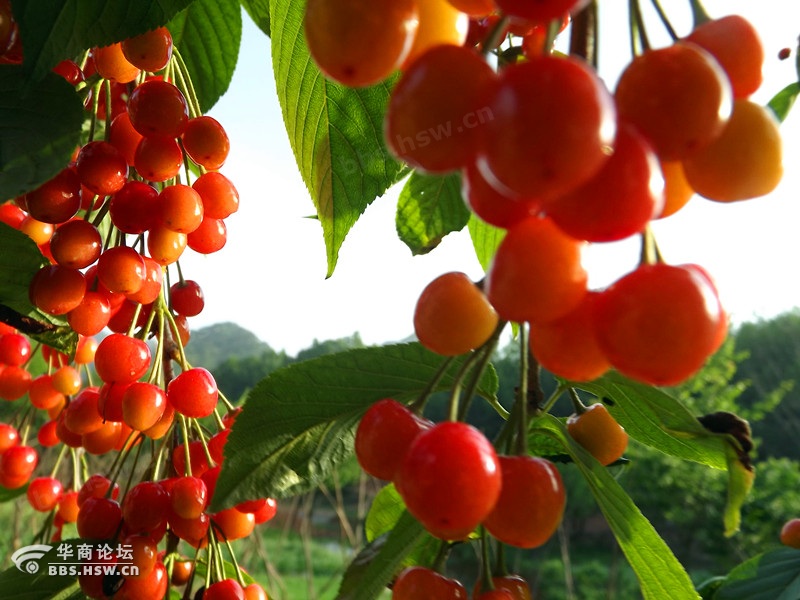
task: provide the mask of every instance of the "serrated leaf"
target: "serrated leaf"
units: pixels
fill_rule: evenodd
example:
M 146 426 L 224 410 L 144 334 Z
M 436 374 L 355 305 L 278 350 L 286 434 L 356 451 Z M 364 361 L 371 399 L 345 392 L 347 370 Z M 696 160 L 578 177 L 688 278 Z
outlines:
M 58 75 L 48 74 L 39 81 L 32 82 L 21 66 L 15 65 L 0 65 L 0 150 L 0 196 L 3 200 L 10 199 L 32 190 L 53 177 L 69 163 L 71 155 L 80 142 L 84 113 L 82 102 L 72 86 Z
M 559 441 L 583 475 L 589 487 L 629 563 L 638 578 L 644 600 L 695 600 L 699 598 L 689 577 L 670 549 L 632 500 L 605 468 L 569 436 L 563 423 L 551 415 L 545 415 L 534 421 L 533 429 L 550 435 Z
M 378 597 L 401 567 L 405 558 L 428 534 L 417 520 L 407 512 L 404 512 L 391 532 L 380 537 L 369 544 L 357 555 L 348 568 L 342 580 L 336 600 L 372 600 Z
M 781 548 L 755 557 L 734 568 L 712 596 L 713 600 L 795 600 L 800 597 L 800 551 L 789 548 Z
M 257 384 L 248 396 L 243 412 L 237 419 L 226 445 L 226 456 L 212 503 L 213 512 L 248 499 L 263 497 L 283 497 L 311 489 L 329 475 L 335 466 L 352 456 L 355 428 L 362 415 L 373 402 L 389 396 L 403 403 L 413 400 L 429 383 L 445 359 L 425 349 L 418 342 L 356 349 L 294 364 L 274 372 Z M 477 394 L 491 398 L 496 394 L 498 383 L 496 373 L 490 368 L 484 372 Z M 451 362 L 434 391 L 449 389 L 464 357 Z
M 70 577 L 49 575 L 45 569 L 40 569 L 38 573 L 32 574 L 19 570 L 15 565 L 0 573 L 0 588 L 4 600 L 70 600 L 83 597 L 76 577 Z M 41 565 L 47 564 L 47 558 L 42 558 L 37 562 Z
M 42 2 L 34 0 L 12 0 L 13 13 L 19 25 L 21 38 L 24 42 L 24 67 L 35 80 L 41 79 L 61 60 L 75 57 L 88 48 L 106 45 L 140 34 L 165 24 L 177 13 L 191 4 L 194 0 L 117 0 L 110 2 L 103 0 L 62 0 L 58 2 Z
M 469 219 L 468 226 L 476 256 L 484 271 L 488 271 L 490 263 L 506 233 L 506 230 L 490 225 L 473 214 Z
M 168 24 L 173 40 L 189 70 L 202 112 L 207 112 L 228 89 L 237 63 L 242 33 L 241 7 L 237 0 L 195 0 L 187 9 L 179 13 Z
M 294 0 L 271 0 L 270 5 L 270 21 L 282 25 L 272 32 L 271 42 L 273 65 L 278 97 L 289 139 L 300 173 L 314 203 L 325 241 L 328 277 L 333 273 L 338 259 L 339 250 L 347 234 L 372 201 L 381 195 L 400 178 L 402 167 L 386 150 L 383 135 L 383 120 L 394 78 L 373 87 L 351 89 L 325 79 L 311 58 L 305 42 L 302 23 L 305 3 Z
M 425 254 L 435 249 L 447 234 L 463 229 L 470 217 L 470 212 L 461 197 L 461 180 L 459 174 L 440 176 L 430 175 L 413 172 L 405 184 L 399 196 L 396 217 L 396 226 L 399 238 L 410 248 L 413 255 Z
M 271 36 L 270 5 L 269 0 L 242 0 L 242 5 L 245 9 L 253 21 L 267 36 Z
M 612 416 L 623 426 L 630 437 L 648 446 L 666 454 L 721 470 L 727 469 L 727 448 L 730 444 L 729 437 L 711 432 L 702 425 L 695 415 L 684 406 L 679 400 L 660 389 L 633 381 L 615 372 L 611 372 L 593 381 L 569 384 L 576 388 L 587 391 L 602 399 L 611 400 L 605 404 Z
M 767 105 L 775 115 L 778 121 L 782 122 L 786 119 L 797 98 L 800 93 L 800 83 L 794 82 L 785 87 L 770 100 Z

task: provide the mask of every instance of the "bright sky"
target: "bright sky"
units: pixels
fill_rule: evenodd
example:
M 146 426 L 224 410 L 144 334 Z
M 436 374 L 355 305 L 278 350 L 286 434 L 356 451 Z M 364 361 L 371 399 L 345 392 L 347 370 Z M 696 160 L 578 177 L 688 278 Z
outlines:
M 276 349 L 293 354 L 317 340 L 335 339 L 359 332 L 367 344 L 401 340 L 413 333 L 412 316 L 418 294 L 431 279 L 446 271 L 461 270 L 478 280 L 482 275 L 466 231 L 447 236 L 439 248 L 425 256 L 413 257 L 395 233 L 394 212 L 401 184 L 376 200 L 359 220 L 343 244 L 336 272 L 327 281 L 325 254 L 320 225 L 307 217 L 315 212 L 294 160 L 284 128 L 272 74 L 269 41 L 246 17 L 241 54 L 231 88 L 211 113 L 224 125 L 232 141 L 231 155 L 221 171 L 233 180 L 241 195 L 240 211 L 228 219 L 228 245 L 215 255 L 182 258 L 184 276 L 199 281 L 205 292 L 207 308 L 190 322 L 194 328 L 229 320 L 243 326 Z M 800 168 L 800 115 L 792 114 L 783 125 L 786 175 L 779 189 L 769 197 L 732 204 L 718 204 L 695 197 L 681 212 L 655 224 L 656 237 L 667 262 L 695 262 L 705 266 L 716 279 L 725 306 L 735 322 L 773 316 L 800 304 L 800 271 L 798 267 L 797 226 L 800 221 Z M 712 17 L 737 12 L 749 18 L 763 34 L 766 51 L 765 82 L 755 99 L 763 103 L 795 78 L 794 57 L 778 62 L 777 51 L 785 46 L 795 50 L 800 27 L 793 0 L 743 0 L 706 0 L 705 4 Z M 625 4 L 622 0 L 604 0 L 601 4 L 601 73 L 612 90 L 619 71 L 630 58 Z M 634 267 L 638 258 L 638 240 L 592 246 L 584 256 L 592 287 L 603 287 Z M 689 0 L 661 0 L 681 34 L 689 33 Z M 667 45 L 656 22 L 649 30 L 654 45 Z

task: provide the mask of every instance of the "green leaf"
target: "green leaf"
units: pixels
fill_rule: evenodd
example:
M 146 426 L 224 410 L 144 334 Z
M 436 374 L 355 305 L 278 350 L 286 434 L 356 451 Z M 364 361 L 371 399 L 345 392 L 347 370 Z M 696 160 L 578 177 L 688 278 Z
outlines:
M 0 503 L 8 502 L 16 499 L 25 494 L 27 490 L 28 485 L 26 484 L 21 487 L 13 489 L 8 489 L 4 487 L 0 487 Z
M 371 600 L 379 596 L 401 567 L 405 558 L 428 534 L 417 520 L 405 511 L 391 532 L 380 537 L 369 544 L 357 555 L 348 568 L 342 580 L 336 600 Z
M 794 104 L 800 91 L 800 83 L 794 82 L 785 87 L 770 100 L 767 105 L 773 112 L 779 121 L 782 122 L 785 120 Z
M 0 196 L 4 200 L 13 198 L 36 188 L 53 177 L 67 165 L 75 148 L 79 145 L 84 114 L 82 102 L 75 90 L 60 76 L 51 73 L 33 84 L 21 66 L 0 65 L 0 152 Z
M 446 234 L 463 229 L 470 217 L 470 212 L 462 199 L 460 189 L 461 183 L 459 174 L 452 174 L 445 176 L 436 176 L 412 172 L 399 196 L 396 218 L 396 226 L 399 237 L 411 250 L 413 255 L 426 254 L 437 247 Z
M 741 564 L 731 571 L 725 581 L 711 598 L 715 600 L 795 600 L 800 597 L 800 551 L 789 548 L 782 548 L 759 555 Z
M 339 250 L 347 234 L 372 201 L 383 193 L 400 178 L 403 167 L 386 150 L 383 135 L 383 120 L 394 78 L 373 87 L 351 89 L 326 80 L 311 58 L 305 42 L 302 25 L 305 3 L 294 0 L 271 0 L 270 5 L 270 21 L 282 25 L 272 32 L 271 42 L 273 65 L 278 97 L 290 143 L 302 177 L 312 198 L 323 231 L 329 276 L 333 273 L 338 259 Z
M 42 2 L 34 0 L 12 0 L 13 11 L 20 28 L 20 34 L 24 42 L 24 67 L 35 80 L 41 79 L 61 60 L 75 58 L 85 50 L 95 46 L 104 46 L 145 32 L 165 24 L 177 13 L 191 4 L 194 0 L 116 0 L 112 3 L 105 0 L 63 0 L 56 2 Z
M 238 1 L 230 0 L 195 0 L 188 8 L 180 13 L 168 23 L 174 42 L 187 66 L 203 112 L 207 112 L 228 89 L 235 69 L 239 53 L 242 31 L 241 7 Z
M 243 412 L 237 419 L 226 445 L 226 456 L 212 503 L 213 511 L 250 499 L 261 497 L 283 497 L 311 489 L 329 475 L 335 466 L 342 463 L 352 455 L 355 428 L 366 409 L 377 400 L 388 397 L 404 402 L 414 400 L 431 380 L 445 359 L 425 349 L 416 343 L 357 349 L 300 362 L 274 372 L 257 384 L 248 396 Z M 488 398 L 493 398 L 499 385 L 494 369 L 486 369 L 477 393 Z M 464 357 L 451 361 L 435 391 L 449 389 Z
M 473 214 L 469 219 L 468 226 L 469 232 L 471 237 L 476 256 L 484 271 L 488 271 L 492 259 L 496 251 L 505 235 L 506 230 L 490 225 Z
M 626 430 L 629 436 L 639 442 L 666 454 L 721 470 L 727 469 L 727 447 L 731 444 L 728 436 L 712 433 L 701 424 L 696 417 L 679 400 L 660 389 L 630 380 L 615 372 L 611 372 L 591 382 L 569 383 L 573 387 L 587 391 L 606 401 L 606 406 L 612 415 Z
M 606 469 L 568 435 L 563 423 L 551 415 L 545 415 L 533 422 L 534 429 L 550 435 L 560 442 L 584 477 L 630 565 L 639 580 L 644 600 L 695 600 L 699 597 L 687 573 L 664 541 L 626 493 Z
M 391 531 L 395 527 L 406 511 L 405 505 L 394 485 L 390 483 L 383 487 L 375 497 L 365 520 L 365 536 L 368 542 L 372 542 Z M 418 564 L 430 566 L 436 558 L 441 542 L 429 534 L 419 540 L 416 546 L 407 555 L 402 563 L 402 567 Z
M 47 555 L 52 554 L 56 551 L 52 548 L 48 554 L 36 561 L 40 566 L 39 573 L 32 574 L 19 570 L 15 565 L 0 573 L 0 588 L 4 600 L 68 600 L 85 597 L 80 591 L 77 579 L 73 577 L 49 575 L 43 566 L 48 564 Z M 53 563 L 61 561 L 54 558 Z
M 43 313 L 32 305 L 28 296 L 29 283 L 38 270 L 47 263 L 45 259 L 34 242 L 24 234 L 0 222 L 0 315 L 3 321 L 13 325 L 33 339 L 71 355 L 77 346 L 78 336 L 61 318 Z
M 271 36 L 270 8 L 270 4 L 269 0 L 242 0 L 242 5 L 245 9 L 253 21 L 267 36 Z

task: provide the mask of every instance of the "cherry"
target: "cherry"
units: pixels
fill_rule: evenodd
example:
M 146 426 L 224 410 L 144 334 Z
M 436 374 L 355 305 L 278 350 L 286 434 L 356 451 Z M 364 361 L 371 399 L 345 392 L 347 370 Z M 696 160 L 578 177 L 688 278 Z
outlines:
M 252 583 L 243 588 L 244 596 L 245 600 L 268 600 L 268 597 L 264 589 L 258 583 Z
M 572 438 L 587 450 L 599 462 L 604 465 L 608 465 L 619 459 L 625 452 L 628 442 L 628 435 L 610 414 L 603 403 L 595 403 L 579 413 L 571 415 L 567 421 L 567 429 Z
M 53 387 L 58 391 L 66 395 L 72 395 L 77 393 L 82 387 L 82 379 L 78 370 L 74 367 L 70 365 L 66 365 L 59 368 L 53 373 L 52 378 Z
M 97 195 L 104 196 L 113 194 L 120 190 L 127 181 L 128 173 L 128 164 L 124 157 L 116 147 L 106 141 L 92 141 L 81 148 L 76 161 L 76 169 L 81 184 Z
M 156 531 L 166 523 L 170 500 L 168 494 L 159 482 L 149 481 L 143 481 L 132 487 L 125 496 L 122 505 L 122 512 L 126 528 L 130 533 L 148 534 Z
M 225 579 L 214 583 L 207 587 L 202 596 L 202 600 L 246 600 L 242 586 L 234 579 Z
M 159 27 L 155 29 L 122 41 L 121 46 L 122 53 L 131 64 L 143 71 L 154 72 L 159 71 L 167 65 L 172 55 L 173 47 L 173 41 L 170 31 L 165 27 Z
M 97 429 L 81 435 L 81 446 L 85 449 L 87 453 L 95 455 L 102 455 L 119 448 L 120 440 L 121 436 L 126 435 L 123 430 L 123 424 L 118 422 L 108 422 L 103 423 Z
M 535 2 L 529 2 L 525 0 L 495 0 L 496 7 L 509 16 L 523 19 L 540 23 L 547 23 L 555 19 L 561 19 L 565 13 L 568 13 L 574 6 L 578 4 L 578 0 L 543 0 Z
M 416 414 L 395 400 L 386 398 L 374 403 L 365 413 L 358 425 L 355 436 L 355 454 L 362 469 L 377 478 L 389 481 L 394 480 L 411 444 L 420 433 L 430 428 L 432 423 Z
M 189 119 L 186 99 L 181 91 L 172 83 L 159 79 L 150 79 L 137 86 L 132 92 L 128 101 L 128 111 L 132 126 L 143 136 L 157 136 L 165 138 L 179 138 L 186 128 Z
M 173 563 L 171 583 L 176 586 L 181 586 L 187 584 L 194 569 L 194 562 L 191 560 L 185 559 L 187 560 L 175 560 Z
M 132 556 L 131 564 L 137 567 L 138 573 L 126 575 L 129 578 L 140 578 L 145 577 L 151 573 L 155 567 L 158 561 L 158 552 L 157 543 L 152 537 L 145 535 L 129 535 L 122 540 L 121 546 L 130 548 Z
M 503 590 L 509 592 L 511 600 L 532 600 L 532 595 L 529 587 L 525 579 L 518 575 L 510 574 L 512 575 L 497 575 L 492 577 L 492 582 L 496 590 Z M 473 595 L 474 598 L 478 598 L 481 591 L 481 580 L 477 581 Z
M 428 0 L 424 2 L 418 2 L 419 18 L 419 24 L 411 48 L 401 66 L 402 71 L 408 69 L 418 57 L 422 56 L 430 49 L 442 45 L 462 46 L 466 40 L 469 24 L 469 17 L 455 8 L 448 0 Z
M 416 335 L 423 346 L 441 355 L 452 356 L 466 353 L 484 344 L 492 335 L 498 324 L 498 316 L 481 289 L 476 286 L 466 274 L 459 272 L 450 272 L 437 277 L 425 287 L 416 304 L 413 320 Z
M 676 385 L 695 373 L 714 350 L 719 338 L 720 322 L 724 317 L 716 291 L 709 279 L 692 267 L 659 264 L 643 265 L 620 279 L 602 292 L 596 304 L 594 320 L 596 337 L 600 347 L 613 366 L 623 374 L 651 385 Z
M 20 231 L 24 233 L 32 240 L 41 247 L 49 241 L 54 231 L 53 225 L 39 221 L 28 215 L 26 215 L 19 227 Z
M 150 230 L 147 237 L 147 248 L 150 255 L 154 260 L 163 266 L 166 266 L 175 262 L 180 258 L 187 245 L 188 241 L 187 234 L 173 231 L 163 226 L 157 226 Z
M 86 288 L 86 283 L 83 274 L 78 270 L 58 265 L 49 265 L 41 268 L 34 276 L 29 285 L 29 298 L 34 305 L 44 312 L 54 315 L 63 315 L 77 307 L 82 301 Z
M 30 372 L 23 367 L 15 366 L 8 366 L 0 365 L 0 398 L 11 401 L 19 399 L 27 393 L 32 378 Z
M 102 415 L 98 409 L 99 389 L 95 387 L 86 387 L 77 396 L 70 401 L 64 412 L 64 424 L 71 432 L 81 435 L 99 429 L 102 425 L 104 421 Z
M 764 61 L 764 48 L 758 32 L 751 23 L 739 15 L 729 15 L 724 17 L 704 22 L 692 31 L 685 39 L 690 42 L 702 47 L 716 59 L 727 75 L 732 87 L 733 97 L 738 98 L 746 98 L 759 89 L 763 78 L 762 69 Z
M 425 567 L 418 566 L 404 568 L 397 577 L 392 587 L 392 600 L 423 600 L 433 598 L 440 600 L 458 600 L 467 598 L 466 588 L 459 581 L 452 579 Z
M 174 534 L 194 547 L 200 547 L 207 543 L 207 536 L 210 523 L 210 516 L 205 512 L 195 519 L 184 519 L 174 514 L 170 514 L 168 518 L 169 526 Z
M 0 454 L 4 453 L 7 450 L 19 444 L 20 438 L 18 430 L 13 426 L 7 423 L 0 423 Z
M 199 165 L 211 171 L 215 171 L 222 167 L 229 153 L 230 143 L 227 134 L 221 124 L 212 117 L 204 115 L 190 119 L 182 136 L 183 146 L 190 158 Z
M 98 474 L 93 474 L 85 481 L 78 493 L 77 500 L 78 506 L 82 506 L 85 501 L 90 498 L 101 498 L 109 496 L 112 499 L 116 499 L 119 494 L 119 486 L 114 483 L 111 495 L 108 492 L 112 485 L 111 481 L 105 476 Z
M 191 187 L 181 184 L 166 186 L 159 195 L 159 205 L 162 225 L 173 231 L 183 233 L 190 233 L 199 227 L 203 218 L 203 203 L 199 193 Z
M 488 15 L 493 12 L 496 8 L 493 0 L 448 0 L 459 11 L 466 13 L 472 17 L 483 17 Z
M 37 511 L 42 512 L 48 512 L 54 509 L 57 505 L 63 494 L 63 487 L 60 481 L 52 477 L 38 477 L 31 481 L 26 491 L 27 498 L 32 508 Z
M 366 0 L 309 0 L 305 7 L 304 26 L 305 38 L 313 60 L 326 76 L 347 86 L 360 87 L 375 84 L 386 78 L 397 69 L 408 55 L 417 32 L 419 11 L 418 3 L 413 0 L 401 0 L 389 3 L 377 3 Z
M 530 217 L 509 228 L 494 257 L 488 271 L 484 289 L 488 299 L 502 319 L 519 322 L 547 322 L 565 315 L 579 305 L 587 291 L 587 274 L 581 263 L 582 243 L 564 233 L 548 218 Z
M 504 195 L 489 184 L 474 164 L 470 164 L 462 170 L 462 196 L 469 209 L 482 220 L 496 227 L 507 229 L 528 217 L 537 215 L 541 211 L 540 201 L 533 199 L 516 197 Z
M 630 125 L 623 123 L 618 127 L 614 153 L 605 163 L 599 172 L 581 186 L 558 198 L 544 204 L 544 209 L 556 225 L 572 237 L 593 242 L 606 242 L 619 240 L 641 232 L 653 217 L 660 213 L 664 202 L 664 183 L 658 160 L 648 142 Z
M 602 375 L 610 369 L 611 365 L 600 348 L 594 335 L 594 308 L 600 293 L 589 291 L 575 309 L 555 320 L 544 323 L 531 323 L 530 328 L 530 349 L 541 366 L 557 376 L 574 381 L 590 381 Z
M 169 585 L 169 578 L 165 567 L 163 563 L 157 562 L 150 573 L 146 577 L 130 578 L 126 578 L 122 586 L 117 593 L 113 595 L 114 600 L 139 600 L 145 598 L 163 598 L 167 593 Z
M 176 411 L 187 417 L 200 418 L 210 415 L 216 406 L 218 395 L 217 385 L 212 374 L 207 370 L 201 367 L 194 367 L 182 372 L 167 384 L 167 399 Z
M 187 235 L 187 245 L 193 250 L 201 254 L 210 254 L 218 251 L 224 247 L 227 241 L 227 229 L 223 220 L 204 216 L 203 220 L 198 228 Z
M 122 398 L 122 406 L 123 422 L 134 430 L 143 431 L 155 425 L 163 415 L 166 405 L 166 394 L 160 386 L 145 382 L 133 382 L 124 392 Z
M 112 223 L 119 229 L 125 233 L 140 234 L 148 230 L 156 224 L 157 219 L 158 191 L 152 186 L 140 181 L 128 181 L 122 189 L 113 196 L 109 205 L 109 211 Z
M 420 521 L 430 533 L 439 538 L 451 540 L 463 539 L 473 531 L 492 510 L 500 493 L 501 481 L 500 469 L 496 453 L 490 442 L 475 428 L 465 423 L 448 421 L 438 424 L 419 434 L 411 444 L 396 476 L 395 484 L 406 505 L 408 511 Z
M 263 506 L 258 510 L 253 513 L 256 525 L 264 523 L 274 518 L 277 513 L 277 501 L 272 498 L 267 498 Z
M 183 156 L 179 145 L 174 138 L 160 137 L 143 137 L 139 142 L 134 154 L 134 166 L 137 172 L 145 179 L 152 182 L 163 182 L 177 176 L 183 164 Z
M 578 59 L 548 55 L 510 66 L 502 71 L 487 104 L 492 118 L 479 128 L 480 136 L 478 166 L 488 182 L 506 195 L 548 200 L 568 192 L 591 178 L 607 160 L 616 135 L 616 114 L 611 96 L 594 71 Z
M 5 333 L 0 335 L 0 363 L 7 365 L 20 366 L 26 363 L 29 359 L 31 355 L 31 347 L 28 338 L 23 335 L 16 333 Z
M 81 336 L 79 338 L 75 355 L 74 360 L 76 364 L 87 364 L 93 362 L 98 342 L 96 339 L 90 336 Z
M 200 477 L 187 476 L 176 478 L 172 486 L 170 504 L 173 513 L 184 519 L 194 519 L 200 516 L 205 509 L 210 499 L 205 482 Z
M 157 423 L 148 429 L 142 432 L 143 434 L 151 439 L 160 439 L 166 435 L 170 430 L 172 423 L 173 425 L 175 411 L 168 403 L 165 407 L 164 413 Z
M 92 55 L 95 68 L 100 76 L 113 82 L 122 84 L 131 82 L 138 76 L 140 71 L 125 58 L 120 43 L 116 43 L 111 45 L 94 49 Z
M 68 167 L 60 171 L 57 175 L 34 190 L 25 195 L 25 208 L 31 217 L 41 222 L 53 224 L 66 222 L 76 214 L 81 207 L 80 187 L 81 183 L 75 168 Z
M 142 286 L 137 292 L 127 294 L 127 298 L 132 301 L 144 305 L 148 305 L 154 302 L 160 296 L 162 289 L 164 272 L 162 266 L 150 257 L 144 256 L 142 257 L 145 267 L 145 273 Z
M 123 155 L 129 167 L 134 166 L 134 159 L 136 149 L 143 136 L 137 131 L 134 128 L 130 121 L 130 117 L 126 110 L 115 117 L 111 123 L 109 129 L 108 141 L 112 145 Z
M 191 471 L 192 475 L 199 477 L 211 468 L 201 441 L 193 441 L 189 443 L 189 456 Z M 185 446 L 182 444 L 175 447 L 172 456 L 172 461 L 175 471 L 178 475 L 182 475 L 188 472 L 186 468 L 186 455 Z
M 47 374 L 43 374 L 31 380 L 28 390 L 28 395 L 32 405 L 42 410 L 48 410 L 54 407 L 61 406 L 65 403 L 66 399 L 63 393 L 55 389 L 52 376 Z
M 239 511 L 234 508 L 228 508 L 211 515 L 211 520 L 213 524 L 217 539 L 231 541 L 244 538 L 250 535 L 255 527 L 255 516 L 251 513 L 244 513 Z
M 98 230 L 91 222 L 81 219 L 74 219 L 63 224 L 56 229 L 50 241 L 50 250 L 55 261 L 62 266 L 73 269 L 82 269 L 91 265 L 99 259 L 102 249 L 102 239 Z
M 638 56 L 626 67 L 617 83 L 615 97 L 620 116 L 632 124 L 646 137 L 662 160 L 682 160 L 720 135 L 731 113 L 732 103 L 730 84 L 718 64 L 705 50 L 693 44 L 680 42 L 668 47 L 649 50 Z
M 53 420 L 48 421 L 40 427 L 37 433 L 37 440 L 42 447 L 54 447 L 60 443 L 56 430 L 57 422 Z
M 143 258 L 135 249 L 125 246 L 117 246 L 108 249 L 100 256 L 97 262 L 97 277 L 104 287 L 110 291 L 125 294 L 132 294 L 140 290 L 144 282 L 145 274 L 145 264 Z
M 800 518 L 792 518 L 785 522 L 781 529 L 779 537 L 781 543 L 792 548 L 800 549 Z
M 545 459 L 527 456 L 500 456 L 499 461 L 502 477 L 502 490 L 494 508 L 484 521 L 487 531 L 503 543 L 522 548 L 534 548 L 542 545 L 553 535 L 562 519 L 566 497 L 561 477 L 555 466 Z
M 209 172 L 202 175 L 192 184 L 192 188 L 199 194 L 202 200 L 204 209 L 204 216 L 219 219 L 226 218 L 238 210 L 239 202 L 238 192 L 232 182 L 223 174 L 216 172 Z
M 104 338 L 98 346 L 95 356 L 95 368 L 100 378 L 107 383 L 126 383 L 135 381 L 142 377 L 149 367 L 151 357 L 149 348 L 144 341 L 118 333 L 113 333 Z
M 79 512 L 79 508 L 77 500 L 78 496 L 78 492 L 74 491 L 70 491 L 63 494 L 58 502 L 57 515 L 64 523 L 76 523 Z
M 664 180 L 664 206 L 657 218 L 663 218 L 671 215 L 675 213 L 685 206 L 693 196 L 694 192 L 686 179 L 683 165 L 681 161 L 661 161 L 661 169 Z
M 473 50 L 464 46 L 442 45 L 429 50 L 411 65 L 394 88 L 387 110 L 385 125 L 385 136 L 389 147 L 396 156 L 413 166 L 434 173 L 442 173 L 463 167 L 475 158 L 477 130 L 493 117 L 485 105 L 485 97 L 495 79 L 494 72 L 485 60 Z

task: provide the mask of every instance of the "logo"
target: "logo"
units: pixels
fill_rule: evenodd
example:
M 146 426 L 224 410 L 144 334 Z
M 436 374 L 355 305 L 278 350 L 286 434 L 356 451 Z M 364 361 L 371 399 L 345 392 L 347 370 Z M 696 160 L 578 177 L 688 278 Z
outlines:
M 44 544 L 37 544 L 20 548 L 12 554 L 11 559 L 19 570 L 29 574 L 34 574 L 38 572 L 40 567 L 38 562 L 46 553 L 52 549 L 52 546 Z

